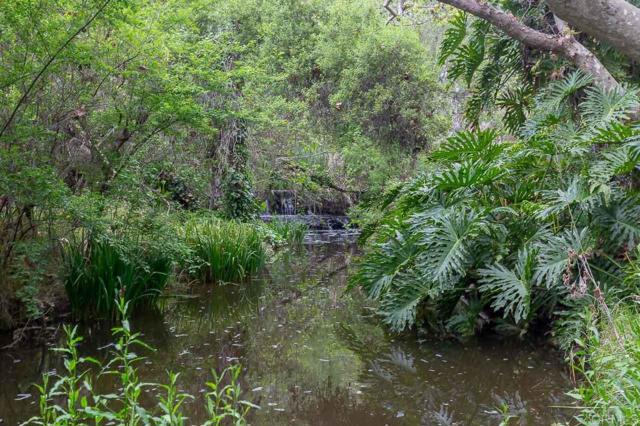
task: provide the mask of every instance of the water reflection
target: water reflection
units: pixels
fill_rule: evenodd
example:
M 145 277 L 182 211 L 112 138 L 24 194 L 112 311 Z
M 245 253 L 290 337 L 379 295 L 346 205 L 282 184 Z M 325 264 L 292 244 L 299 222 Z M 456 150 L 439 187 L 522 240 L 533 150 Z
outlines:
M 558 356 L 547 349 L 536 349 L 520 342 L 510 343 L 491 341 L 459 343 L 435 341 L 417 343 L 413 337 L 404 339 L 387 334 L 373 317 L 373 309 L 356 293 L 344 294 L 348 269 L 357 252 L 351 245 L 326 243 L 282 254 L 263 274 L 242 285 L 188 287 L 174 296 L 161 301 L 159 312 L 134 318 L 134 327 L 143 331 L 145 339 L 157 349 L 142 366 L 141 376 L 148 381 L 163 380 L 166 370 L 180 371 L 181 390 L 197 395 L 201 394 L 211 368 L 220 369 L 231 362 L 241 362 L 245 369 L 241 384 L 247 391 L 246 397 L 262 407 L 251 418 L 252 425 L 497 425 L 501 419 L 499 410 L 505 410 L 517 420 L 510 424 L 547 425 L 563 418 L 564 412 L 552 407 L 567 403 L 564 393 L 570 385 Z M 0 418 L 10 425 L 27 418 L 35 408 L 33 396 L 16 401 L 18 394 L 32 392 L 28 385 L 37 380 L 40 373 L 59 366 L 59 360 L 42 349 L 4 351 L 0 356 L 3 380 L 0 386 Z M 109 340 L 107 327 L 96 325 L 85 330 L 86 340 L 82 350 L 104 358 Z M 190 424 L 201 424 L 205 415 L 198 403 L 189 405 Z

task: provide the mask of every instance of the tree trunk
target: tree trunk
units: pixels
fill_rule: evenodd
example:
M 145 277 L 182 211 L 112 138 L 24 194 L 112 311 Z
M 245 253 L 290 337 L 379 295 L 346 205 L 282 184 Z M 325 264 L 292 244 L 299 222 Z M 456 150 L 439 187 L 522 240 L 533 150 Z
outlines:
M 596 83 L 607 90 L 611 90 L 619 86 L 618 82 L 615 79 L 594 54 L 572 36 L 564 36 L 561 41 L 562 47 L 555 52 L 563 55 L 567 59 L 574 63 L 577 67 L 585 71 L 593 76 Z
M 624 0 L 547 0 L 548 5 L 554 13 L 564 20 L 572 27 L 610 45 L 633 60 L 640 62 L 640 9 Z

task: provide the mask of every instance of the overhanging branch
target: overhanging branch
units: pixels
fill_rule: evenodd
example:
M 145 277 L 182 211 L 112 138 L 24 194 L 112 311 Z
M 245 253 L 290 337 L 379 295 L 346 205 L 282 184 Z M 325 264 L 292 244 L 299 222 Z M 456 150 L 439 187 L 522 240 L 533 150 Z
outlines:
M 94 14 L 75 32 L 61 45 L 47 61 L 33 79 L 24 93 L 15 106 L 12 112 L 0 131 L 0 138 L 2 136 L 12 123 L 21 107 L 35 87 L 38 82 L 44 75 L 47 70 L 57 58 L 73 41 L 77 37 L 90 26 L 93 22 L 106 8 L 111 1 L 112 0 L 105 0 Z
M 505 12 L 490 4 L 476 0 L 438 0 L 438 1 L 469 13 L 490 23 L 514 39 L 533 49 L 551 52 L 558 54 L 593 76 L 596 83 L 606 89 L 611 89 L 619 85 L 615 79 L 594 54 L 572 36 L 567 34 L 556 35 L 543 33 L 528 26 L 519 21 L 515 16 L 510 13 Z
M 570 26 L 612 46 L 621 53 L 636 61 L 640 62 L 640 9 L 625 0 L 547 0 L 550 9 L 561 18 L 568 22 Z

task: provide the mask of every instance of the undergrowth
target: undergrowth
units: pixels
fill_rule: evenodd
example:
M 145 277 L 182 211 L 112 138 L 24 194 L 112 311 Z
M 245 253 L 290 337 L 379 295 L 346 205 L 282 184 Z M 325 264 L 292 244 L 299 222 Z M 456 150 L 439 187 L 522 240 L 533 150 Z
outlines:
M 605 92 L 591 85 L 590 77 L 578 72 L 550 85 L 537 99 L 537 105 L 515 138 L 504 137 L 496 130 L 465 131 L 455 135 L 430 155 L 429 172 L 394 188 L 378 202 L 376 221 L 368 226 L 369 244 L 351 284 L 361 286 L 370 297 L 379 301 L 381 318 L 396 331 L 416 326 L 441 334 L 470 335 L 489 330 L 522 336 L 532 329 L 545 329 L 557 321 L 571 322 L 574 315 L 592 303 L 604 307 L 637 292 L 637 285 L 624 280 L 625 266 L 637 256 L 633 250 L 640 240 L 640 206 L 635 182 L 640 154 L 640 128 L 627 118 L 638 105 L 637 90 Z M 576 337 L 564 334 L 564 341 L 570 341 Z
M 173 277 L 193 277 L 203 282 L 233 282 L 242 281 L 262 268 L 273 249 L 284 246 L 296 246 L 302 243 L 308 228 L 306 224 L 283 222 L 264 223 L 260 222 L 240 222 L 221 219 L 209 214 L 191 214 L 153 219 L 146 223 L 129 226 L 127 220 L 117 226 L 96 226 L 78 231 L 67 241 L 62 244 L 62 261 L 61 276 L 73 312 L 79 317 L 115 317 L 117 312 L 114 300 L 121 296 L 130 303 L 132 310 L 153 305 Z
M 271 239 L 275 245 L 283 245 L 287 244 L 292 245 L 301 245 L 305 236 L 309 230 L 309 226 L 302 222 L 276 220 L 272 220 L 264 225 L 271 235 Z
M 581 409 L 575 419 L 582 425 L 637 425 L 640 421 L 640 313 L 636 307 L 622 306 L 613 313 L 612 322 L 603 317 L 599 322 L 588 328 L 580 342 L 581 346 L 576 353 L 575 369 L 580 375 L 580 384 L 570 395 L 576 399 Z

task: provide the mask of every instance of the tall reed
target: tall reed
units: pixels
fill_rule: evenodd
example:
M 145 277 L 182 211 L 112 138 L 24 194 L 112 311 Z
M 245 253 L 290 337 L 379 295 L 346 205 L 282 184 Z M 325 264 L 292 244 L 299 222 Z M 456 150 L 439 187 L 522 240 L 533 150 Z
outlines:
M 185 227 L 185 235 L 187 243 L 191 248 L 196 258 L 196 266 L 191 269 L 205 281 L 238 281 L 259 270 L 264 264 L 266 260 L 266 252 L 263 242 L 263 237 L 257 228 L 250 224 L 224 221 L 212 218 L 195 219 L 188 222 Z
M 172 263 L 170 258 L 157 249 L 147 249 L 140 240 L 123 239 L 117 243 L 110 239 L 89 234 L 67 244 L 64 249 L 65 287 L 72 309 L 77 315 L 86 317 L 95 314 L 102 316 L 113 317 L 118 313 L 114 301 L 121 296 L 134 307 L 153 304 L 166 285 L 171 272 Z

